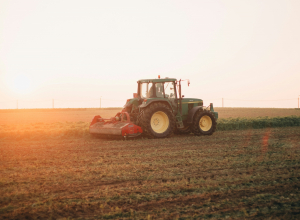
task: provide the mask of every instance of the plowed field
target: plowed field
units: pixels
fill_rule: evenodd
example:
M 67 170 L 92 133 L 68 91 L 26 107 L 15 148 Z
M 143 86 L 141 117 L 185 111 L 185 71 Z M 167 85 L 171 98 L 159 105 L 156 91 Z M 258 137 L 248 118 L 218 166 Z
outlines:
M 0 219 L 56 219 L 60 218 L 111 219 L 202 219 L 219 218 L 238 219 L 242 218 L 265 219 L 300 219 L 300 127 L 282 128 L 260 129 L 233 131 L 217 131 L 211 136 L 181 135 L 166 139 L 106 140 L 85 136 L 67 135 L 60 137 L 48 137 L 29 139 L 19 137 L 18 140 L 10 139 L 0 139 Z

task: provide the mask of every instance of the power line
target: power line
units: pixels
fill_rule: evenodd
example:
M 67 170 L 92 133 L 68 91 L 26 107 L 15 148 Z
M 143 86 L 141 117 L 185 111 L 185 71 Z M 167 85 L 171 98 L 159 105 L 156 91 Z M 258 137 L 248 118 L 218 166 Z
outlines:
M 223 99 L 235 101 L 283 101 L 294 100 L 298 100 L 298 98 L 290 99 L 283 99 L 265 100 L 257 100 L 239 99 L 223 98 L 220 98 L 216 99 L 205 99 L 208 100 L 223 100 Z M 55 101 L 73 102 L 94 101 L 99 101 L 99 97 L 98 99 L 86 99 L 76 100 L 58 99 L 54 99 Z M 22 100 L 18 99 L 19 102 L 45 102 L 52 101 L 53 99 L 41 100 Z M 101 98 L 101 100 L 112 101 L 123 101 L 125 100 L 115 99 L 105 99 Z M 15 102 L 18 100 L 9 100 L 5 101 L 0 101 L 0 103 L 8 103 Z
M 82 102 L 95 101 L 100 99 L 96 99 L 84 100 L 66 100 L 54 99 L 55 101 L 64 102 Z
M 12 101 L 1 101 L 0 103 L 9 103 L 16 102 L 16 100 Z
M 284 99 L 270 100 L 249 100 L 235 99 L 227 99 L 226 97 L 226 100 L 239 101 L 281 101 L 294 100 L 298 100 L 296 99 Z M 224 99 L 225 101 L 225 98 Z
M 75 102 L 83 102 L 87 103 L 89 102 L 88 106 L 99 106 L 99 100 L 100 102 L 100 108 L 102 107 L 101 105 L 105 104 L 105 106 L 112 105 L 114 104 L 110 102 L 125 102 L 125 100 L 116 99 L 112 99 L 106 98 L 108 99 L 103 99 L 101 95 L 101 97 L 97 99 L 77 99 L 73 100 L 61 99 L 55 99 L 35 100 L 4 100 L 0 101 L 0 108 L 2 108 L 5 106 L 11 105 L 13 103 L 17 104 L 16 105 L 17 110 L 22 104 L 22 103 L 28 107 L 28 104 L 24 104 L 27 103 L 49 103 L 49 107 L 55 108 L 54 107 L 54 103 L 56 103 L 56 109 L 60 106 L 68 106 L 68 102 L 69 103 L 69 107 L 75 105 L 70 103 Z M 205 99 L 208 101 L 218 101 L 222 100 L 222 107 L 224 107 L 224 105 L 225 101 L 246 102 L 276 102 L 289 101 L 293 101 L 298 100 L 298 107 L 299 105 L 299 96 L 298 98 L 290 99 L 280 99 L 266 100 L 236 99 L 229 98 L 209 99 Z
M 51 100 L 17 100 L 20 102 L 49 102 L 53 100 Z

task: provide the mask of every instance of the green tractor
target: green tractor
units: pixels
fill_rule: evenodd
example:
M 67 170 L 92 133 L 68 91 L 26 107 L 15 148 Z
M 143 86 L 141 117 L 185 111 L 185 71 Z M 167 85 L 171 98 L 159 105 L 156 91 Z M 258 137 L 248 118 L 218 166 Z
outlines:
M 95 116 L 90 126 L 90 133 L 95 134 L 121 135 L 125 137 L 134 137 L 142 134 L 151 138 L 163 138 L 171 136 L 174 132 L 183 134 L 188 133 L 193 133 L 196 135 L 212 135 L 216 129 L 218 113 L 214 111 L 212 102 L 206 109 L 203 105 L 203 100 L 194 98 L 185 98 L 181 94 L 181 82 L 184 80 L 178 80 L 174 78 L 167 78 L 159 79 L 147 79 L 137 80 L 138 88 L 132 99 L 128 99 L 123 110 L 114 117 L 110 119 L 104 119 L 99 116 Z

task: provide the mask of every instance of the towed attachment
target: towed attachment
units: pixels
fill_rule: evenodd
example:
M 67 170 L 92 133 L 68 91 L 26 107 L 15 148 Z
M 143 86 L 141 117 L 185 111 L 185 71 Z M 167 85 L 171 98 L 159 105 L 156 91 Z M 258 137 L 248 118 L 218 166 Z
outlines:
M 120 112 L 116 114 L 116 116 L 109 119 L 105 119 L 98 115 L 94 117 L 90 125 L 89 130 L 91 134 L 112 135 L 127 137 L 134 137 L 139 136 L 143 132 L 142 128 L 134 124 L 130 121 L 130 117 L 128 113 L 129 112 Z M 124 117 L 126 115 L 127 120 L 125 122 Z M 121 118 L 119 117 L 122 116 Z

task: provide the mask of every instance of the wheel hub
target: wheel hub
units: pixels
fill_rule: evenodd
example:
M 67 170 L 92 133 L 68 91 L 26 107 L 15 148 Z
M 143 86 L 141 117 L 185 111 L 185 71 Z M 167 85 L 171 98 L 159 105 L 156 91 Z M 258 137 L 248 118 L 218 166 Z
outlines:
M 158 111 L 153 114 L 151 118 L 151 127 L 154 132 L 158 133 L 162 133 L 166 131 L 168 129 L 169 125 L 169 119 L 167 115 L 162 111 Z
M 159 119 L 157 118 L 155 118 L 153 122 L 154 125 L 157 126 L 159 125 Z
M 201 130 L 206 131 L 210 130 L 212 126 L 212 121 L 210 117 L 206 115 L 205 115 L 201 117 L 199 123 L 199 127 L 200 125 Z

